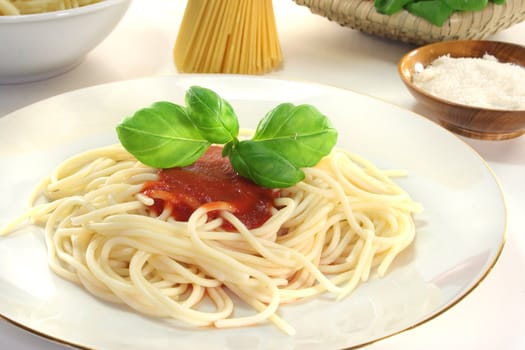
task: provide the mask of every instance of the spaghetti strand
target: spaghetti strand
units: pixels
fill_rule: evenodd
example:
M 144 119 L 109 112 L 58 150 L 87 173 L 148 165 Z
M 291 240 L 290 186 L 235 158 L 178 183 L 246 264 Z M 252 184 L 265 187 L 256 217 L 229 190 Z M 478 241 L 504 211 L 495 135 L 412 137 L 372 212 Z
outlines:
M 305 179 L 295 186 L 280 190 L 280 195 L 275 201 L 271 217 L 260 227 L 249 229 L 237 218 L 228 202 L 201 206 L 191 214 L 187 222 L 174 220 L 168 207 L 156 214 L 149 208 L 156 202 L 142 192 L 144 183 L 157 179 L 157 170 L 142 165 L 118 144 L 88 151 L 64 161 L 37 188 L 31 197 L 32 209 L 1 230 L 0 235 L 14 230 L 25 221 L 43 226 L 49 266 L 58 275 L 82 286 L 91 293 L 104 300 L 124 304 L 148 316 L 170 318 L 199 327 L 212 326 L 219 328 L 247 326 L 269 321 L 288 334 L 293 334 L 295 329 L 278 315 L 282 305 L 325 293 L 332 293 L 336 301 L 350 294 L 362 283 L 376 276 L 384 276 L 399 254 L 410 245 L 414 238 L 416 229 L 412 215 L 421 211 L 421 207 L 383 171 L 364 159 L 347 152 L 335 150 L 315 167 L 305 169 Z M 212 210 L 220 212 L 219 217 L 209 218 Z M 222 228 L 225 221 L 233 227 L 232 231 Z

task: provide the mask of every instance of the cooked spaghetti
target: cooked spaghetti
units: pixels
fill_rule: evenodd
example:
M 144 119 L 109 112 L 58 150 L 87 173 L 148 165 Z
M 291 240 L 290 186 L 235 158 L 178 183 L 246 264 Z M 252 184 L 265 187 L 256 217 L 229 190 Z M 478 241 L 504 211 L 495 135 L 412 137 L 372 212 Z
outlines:
M 246 74 L 262 74 L 278 67 L 282 61 L 282 56 L 273 9 L 272 0 L 189 0 L 179 30 L 173 52 L 176 67 L 180 72 L 191 73 L 223 73 Z
M 75 8 L 99 2 L 103 0 L 0 0 L 0 15 L 13 15 L 32 14 L 57 11 Z
M 28 218 L 35 224 L 44 226 L 49 265 L 54 272 L 66 279 L 82 285 L 91 293 L 107 301 L 126 304 L 143 314 L 181 321 L 199 327 L 238 327 L 271 321 L 287 334 L 294 334 L 294 328 L 278 315 L 280 306 L 327 292 L 340 299 L 346 296 L 375 272 L 380 276 L 385 275 L 394 258 L 412 242 L 415 236 L 415 227 L 412 215 L 422 209 L 391 178 L 400 174 L 396 172 L 381 171 L 365 159 L 340 150 L 334 150 L 315 167 L 305 169 L 306 178 L 293 187 L 279 190 L 280 194 L 274 201 L 270 217 L 258 227 L 249 229 L 231 212 L 227 202 L 218 202 L 200 206 L 184 221 L 175 221 L 168 205 L 160 212 L 152 210 L 155 200 L 144 193 L 145 184 L 159 179 L 159 170 L 144 166 L 119 145 L 86 151 L 63 162 L 36 189 L 31 199 L 33 209 L 2 231 L 10 232 Z M 226 222 L 231 225 L 230 229 L 223 229 Z M 241 305 L 252 306 L 246 311 Z M 208 216 L 213 211 L 220 215 Z

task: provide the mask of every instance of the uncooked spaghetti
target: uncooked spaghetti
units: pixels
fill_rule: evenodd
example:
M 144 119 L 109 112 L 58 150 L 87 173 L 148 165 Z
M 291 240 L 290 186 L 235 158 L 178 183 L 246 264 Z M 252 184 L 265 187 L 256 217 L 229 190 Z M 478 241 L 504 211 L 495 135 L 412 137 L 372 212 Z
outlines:
M 151 210 L 154 200 L 143 193 L 144 184 L 158 178 L 158 170 L 142 164 L 120 146 L 116 145 L 88 151 L 65 161 L 37 187 L 31 200 L 34 205 L 30 211 L 7 227 L 0 234 L 10 232 L 29 217 L 34 224 L 44 226 L 49 266 L 58 275 L 83 286 L 91 293 L 107 301 L 126 304 L 141 313 L 154 317 L 171 318 L 199 327 L 241 327 L 270 321 L 287 334 L 294 334 L 294 328 L 279 316 L 279 308 L 283 305 L 327 292 L 338 298 L 344 298 L 375 272 L 380 276 L 385 275 L 394 258 L 413 241 L 416 232 L 412 215 L 422 209 L 390 177 L 399 174 L 380 170 L 366 160 L 350 153 L 335 149 L 315 167 L 304 169 L 307 177 L 295 186 L 280 190 L 280 196 L 276 198 L 271 217 L 260 227 L 249 229 L 223 203 L 197 208 L 186 222 L 174 220 L 168 208 L 158 215 Z M 220 210 L 220 215 L 212 220 L 207 216 L 211 210 Z M 224 221 L 230 223 L 235 230 L 223 230 Z M 249 305 L 253 311 L 245 311 L 242 305 Z
M 278 67 L 282 61 L 282 55 L 277 33 L 272 1 L 268 0 L 189 0 L 179 30 L 173 53 L 176 66 L 180 72 L 193 73 L 227 73 L 250 74 L 262 74 Z

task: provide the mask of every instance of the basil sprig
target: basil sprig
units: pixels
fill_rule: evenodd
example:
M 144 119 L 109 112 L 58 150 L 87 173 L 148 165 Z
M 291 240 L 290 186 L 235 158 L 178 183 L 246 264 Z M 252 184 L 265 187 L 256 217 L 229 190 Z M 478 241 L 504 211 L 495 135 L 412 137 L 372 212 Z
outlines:
M 290 103 L 282 103 L 267 113 L 259 123 L 252 138 L 248 140 L 239 140 L 239 123 L 236 113 L 230 104 L 213 91 L 204 87 L 192 86 L 185 94 L 185 107 L 169 102 L 157 102 L 146 108 L 141 109 L 123 120 L 116 128 L 121 145 L 143 163 L 154 168 L 166 168 L 187 166 L 199 159 L 212 144 L 224 144 L 223 155 L 229 158 L 234 169 L 241 175 L 264 187 L 273 188 L 284 188 L 294 185 L 303 179 L 305 175 L 301 168 L 314 166 L 331 151 L 337 140 L 337 132 L 327 117 L 313 106 L 305 104 L 296 106 Z

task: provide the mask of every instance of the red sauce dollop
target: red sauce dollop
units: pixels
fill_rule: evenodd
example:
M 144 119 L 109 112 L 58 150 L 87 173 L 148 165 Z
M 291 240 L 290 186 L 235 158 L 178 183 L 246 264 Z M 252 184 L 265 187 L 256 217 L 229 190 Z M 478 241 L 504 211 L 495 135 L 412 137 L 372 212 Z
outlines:
M 274 201 L 280 192 L 259 186 L 247 179 L 238 175 L 232 167 L 228 158 L 222 157 L 222 148 L 217 146 L 211 146 L 201 158 L 191 165 L 187 166 L 160 170 L 158 180 L 146 183 L 143 189 L 144 194 L 155 200 L 151 208 L 158 216 L 166 206 L 171 206 L 173 218 L 179 221 L 187 221 L 193 212 L 198 208 L 204 205 L 213 210 L 207 214 L 210 220 L 219 216 L 219 210 L 226 209 L 231 212 L 250 229 L 260 227 L 271 215 L 271 209 L 274 205 Z M 225 222 L 222 227 L 227 230 L 233 230 L 233 226 L 229 223 Z

